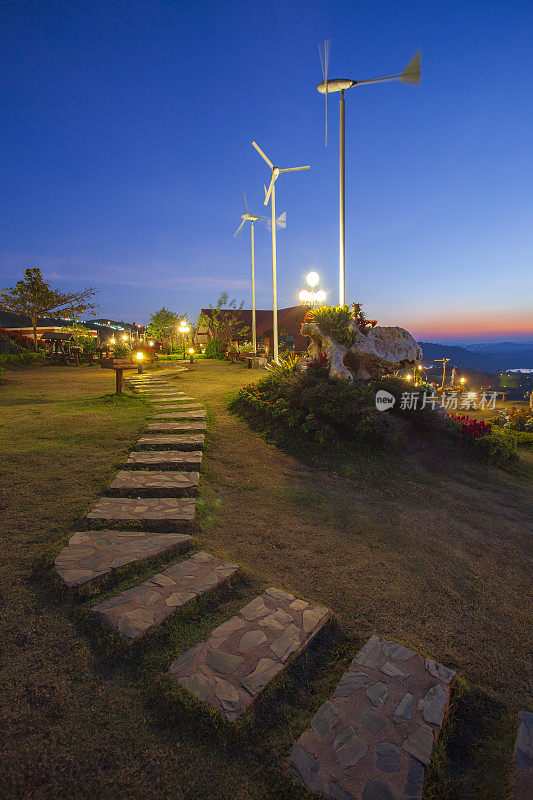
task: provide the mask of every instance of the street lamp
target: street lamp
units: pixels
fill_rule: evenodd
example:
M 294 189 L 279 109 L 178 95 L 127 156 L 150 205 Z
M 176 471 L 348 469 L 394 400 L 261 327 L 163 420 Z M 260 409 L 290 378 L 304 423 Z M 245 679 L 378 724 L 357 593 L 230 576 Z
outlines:
M 194 348 L 189 348 L 188 351 L 189 357 L 189 361 L 192 365 L 193 361 L 193 357 L 195 352 Z
M 183 355 L 185 358 L 185 336 L 190 332 L 190 328 L 187 324 L 187 320 L 182 320 L 178 329 L 178 333 L 180 333 L 182 337 L 182 345 Z
M 304 289 L 300 291 L 299 296 L 300 301 L 305 305 L 316 306 L 325 301 L 326 297 L 326 292 L 320 289 L 314 292 L 315 287 L 317 287 L 320 281 L 320 277 L 316 271 L 310 271 L 306 277 L 306 281 L 311 290 Z
M 143 372 L 143 360 L 144 354 L 141 350 L 136 353 L 136 357 L 138 364 L 138 374 L 142 374 Z

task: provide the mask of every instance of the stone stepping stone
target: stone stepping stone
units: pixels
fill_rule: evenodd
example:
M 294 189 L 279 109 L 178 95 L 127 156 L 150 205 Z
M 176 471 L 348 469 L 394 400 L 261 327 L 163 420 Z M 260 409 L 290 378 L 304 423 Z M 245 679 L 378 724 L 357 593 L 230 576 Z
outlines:
M 141 437 L 136 444 L 141 447 L 148 447 L 165 445 L 171 447 L 179 446 L 184 449 L 195 449 L 203 447 L 205 438 L 203 434 L 177 434 L 173 435 L 162 435 L 158 436 L 152 435 L 148 435 Z
M 177 524 L 193 523 L 195 514 L 195 498 L 115 498 L 103 497 L 98 500 L 86 517 L 88 520 L 97 519 L 109 521 L 119 521 L 123 520 L 136 521 L 146 521 L 171 522 Z
M 177 546 L 190 542 L 192 536 L 176 533 L 166 533 L 102 530 L 75 533 L 70 539 L 68 545 L 63 548 L 55 559 L 54 568 L 68 586 L 79 586 L 125 565 L 163 553 Z
M 206 419 L 206 411 L 202 409 L 198 410 L 175 411 L 176 415 L 175 419 Z
M 216 628 L 207 640 L 186 651 L 173 662 L 170 668 L 171 677 L 200 699 L 208 703 L 221 713 L 231 722 L 244 713 L 264 687 L 306 646 L 328 620 L 330 613 L 327 608 L 315 606 L 297 599 L 293 595 L 272 587 L 246 605 L 233 617 Z
M 154 406 L 154 410 L 161 411 L 179 411 L 183 406 L 177 403 L 182 400 L 191 400 L 195 398 L 176 398 L 170 402 L 172 404 L 166 404 L 169 401 L 150 401 L 155 402 Z M 160 404 L 161 403 L 165 403 L 165 404 Z
M 198 421 L 186 422 L 188 421 L 176 422 L 167 422 L 163 421 L 161 422 L 155 422 L 147 425 L 147 431 L 172 431 L 176 432 L 181 431 L 205 431 L 207 427 L 205 422 Z
M 170 387 L 168 388 L 160 388 L 155 387 L 151 388 L 138 388 L 137 391 L 142 394 L 159 395 L 172 395 L 183 396 L 185 393 L 174 389 Z
M 520 712 L 519 726 L 514 755 L 514 778 L 515 782 L 514 791 L 514 796 L 515 800 L 531 800 L 533 797 L 533 713 L 525 711 Z
M 167 466 L 179 469 L 200 468 L 202 459 L 202 451 L 185 451 L 167 450 L 163 451 L 149 450 L 145 451 L 131 452 L 125 463 L 128 467 L 134 465 L 139 467 L 154 468 Z
M 147 396 L 145 399 L 151 403 L 172 403 L 188 401 L 194 401 L 195 398 L 188 396 L 184 394 L 180 394 L 169 392 L 164 394 L 159 394 L 151 396 Z
M 152 419 L 158 419 L 175 420 L 180 418 L 177 412 L 160 412 L 152 414 Z M 185 405 L 183 406 L 178 406 L 175 408 L 186 408 L 189 406 Z
M 293 746 L 290 758 L 289 772 L 311 791 L 336 800 L 421 800 L 425 768 L 430 763 L 433 747 L 442 725 L 455 672 L 397 643 L 372 636 L 356 655 L 348 670 L 342 677 L 332 698 L 323 704 L 307 729 Z
M 91 610 L 101 617 L 129 643 L 149 628 L 159 624 L 179 607 L 193 600 L 199 595 L 216 587 L 237 573 L 239 567 L 233 563 L 224 562 L 208 553 L 202 551 L 196 553 L 189 558 L 174 565 L 143 583 L 95 606 Z
M 197 488 L 199 480 L 199 472 L 173 471 L 138 471 L 120 470 L 110 485 L 108 490 L 125 490 L 135 492 L 140 490 L 149 491 L 155 490 L 176 491 L 180 491 Z
M 183 403 L 176 407 L 181 411 L 184 410 L 203 410 L 203 406 L 199 403 L 195 402 L 193 403 Z M 155 414 L 154 417 L 159 418 L 166 416 L 171 418 L 175 418 L 179 415 L 170 413 L 166 415 L 162 414 Z

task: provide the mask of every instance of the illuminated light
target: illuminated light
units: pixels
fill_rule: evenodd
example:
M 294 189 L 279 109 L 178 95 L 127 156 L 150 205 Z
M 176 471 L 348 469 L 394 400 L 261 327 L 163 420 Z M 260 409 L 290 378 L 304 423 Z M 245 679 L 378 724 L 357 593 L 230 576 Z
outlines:
M 140 351 L 136 353 L 136 359 L 140 361 L 143 360 L 144 354 L 142 351 Z
M 299 294 L 299 298 L 302 303 L 305 303 L 309 301 L 310 297 L 310 292 L 306 290 L 301 290 Z
M 412 379 L 412 375 L 409 374 L 405 376 L 405 378 L 407 381 L 411 381 Z
M 114 345 L 116 342 L 115 338 L 113 337 L 111 337 L 109 341 L 109 344 Z
M 127 333 L 126 335 L 125 333 L 122 337 L 123 340 L 126 341 L 127 341 L 128 337 Z
M 316 293 L 316 297 L 318 301 L 319 302 L 324 302 L 326 298 L 326 294 L 324 290 L 320 290 Z
M 149 343 L 148 343 L 150 347 L 154 346 L 154 342 L 153 341 L 149 341 Z
M 419 370 L 423 370 L 423 366 L 421 365 L 419 365 L 418 368 Z
M 194 348 L 189 348 L 188 351 L 189 354 L 192 355 L 196 352 L 195 351 Z
M 463 377 L 460 378 L 460 383 L 464 384 L 465 382 L 465 378 Z
M 307 284 L 312 288 L 319 284 L 320 278 L 317 272 L 313 271 L 312 271 L 307 274 L 306 279 Z

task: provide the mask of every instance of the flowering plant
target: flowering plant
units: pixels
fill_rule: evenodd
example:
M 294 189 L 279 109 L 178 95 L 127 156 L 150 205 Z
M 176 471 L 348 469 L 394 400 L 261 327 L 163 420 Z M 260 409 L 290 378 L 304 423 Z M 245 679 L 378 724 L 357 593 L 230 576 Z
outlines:
M 468 416 L 450 415 L 450 418 L 453 419 L 459 423 L 461 427 L 461 434 L 462 438 L 468 441 L 473 441 L 478 438 L 487 435 L 491 433 L 492 428 L 491 424 L 482 420 L 477 420 Z

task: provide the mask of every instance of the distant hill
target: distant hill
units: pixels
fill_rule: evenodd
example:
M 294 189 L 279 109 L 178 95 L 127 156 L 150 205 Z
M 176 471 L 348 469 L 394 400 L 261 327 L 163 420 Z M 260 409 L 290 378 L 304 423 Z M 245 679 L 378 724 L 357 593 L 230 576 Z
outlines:
M 440 358 L 450 358 L 450 364 L 492 373 L 510 369 L 533 369 L 533 344 L 499 343 L 479 345 L 464 347 L 427 342 L 418 342 L 422 348 L 424 359 L 428 360 Z

